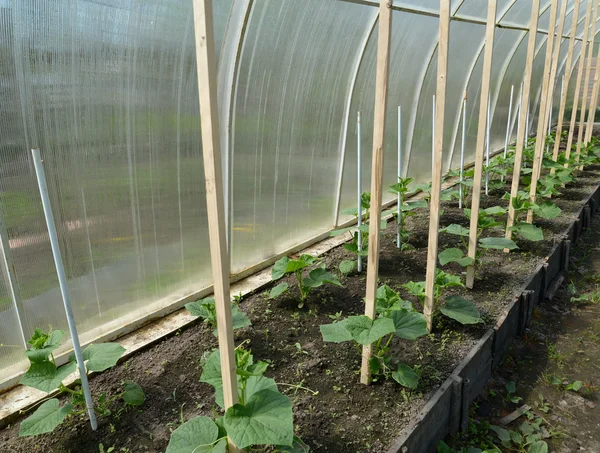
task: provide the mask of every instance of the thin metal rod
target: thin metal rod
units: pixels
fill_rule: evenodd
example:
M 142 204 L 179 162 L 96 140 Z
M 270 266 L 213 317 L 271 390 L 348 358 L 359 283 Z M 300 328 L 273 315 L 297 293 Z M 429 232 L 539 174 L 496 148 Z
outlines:
M 467 97 L 467 93 L 465 90 L 465 95 L 463 100 L 462 111 L 462 132 L 461 145 L 460 164 L 460 168 L 459 201 L 459 209 L 462 209 L 463 200 L 463 196 L 464 168 L 465 148 L 466 144 L 466 117 Z
M 398 150 L 397 148 L 398 156 L 398 167 L 397 169 L 398 183 L 402 177 L 402 111 L 401 106 L 398 106 Z M 397 201 L 397 244 L 397 248 L 401 249 L 402 244 L 401 239 L 402 209 L 401 208 L 403 204 L 403 195 L 399 191 Z
M 357 234 L 358 242 L 358 247 L 357 268 L 358 272 L 362 272 L 362 257 L 359 252 L 362 252 L 362 233 L 361 229 L 362 221 L 362 181 L 362 143 L 361 120 L 361 115 L 359 110 L 357 117 L 357 218 L 358 236 Z
M 486 197 L 489 193 L 489 170 L 488 170 L 490 163 L 490 133 L 491 127 L 490 123 L 491 103 L 491 97 L 488 93 L 488 106 L 487 110 L 486 131 L 486 172 L 485 191 Z
M 512 113 L 513 102 L 514 92 L 514 85 L 511 85 L 510 101 L 509 105 L 509 109 L 507 123 L 506 133 L 505 140 L 505 144 L 503 156 L 505 159 L 507 156 L 507 152 L 509 144 L 510 136 L 511 123 Z
M 83 210 L 85 230 L 86 234 L 89 255 L 95 293 L 98 311 L 99 316 L 102 317 L 102 313 L 97 282 L 93 254 L 93 252 L 90 235 L 87 214 L 87 208 L 84 188 L 82 186 L 81 190 Z
M 0 211 L 0 254 L 3 260 L 3 269 L 4 269 L 8 287 L 17 319 L 19 331 L 24 348 L 27 349 L 27 338 L 25 332 L 25 324 L 26 320 L 15 269 L 13 260 L 6 226 L 3 220 L 1 208 Z
M 90 390 L 85 366 L 74 316 L 72 309 L 66 276 L 57 234 L 56 226 L 49 197 L 46 179 L 39 149 L 33 149 L 32 154 L 45 217 L 61 293 L 75 355 L 79 371 L 81 383 L 90 420 L 91 426 L 94 431 L 97 429 L 97 422 L 92 398 Z

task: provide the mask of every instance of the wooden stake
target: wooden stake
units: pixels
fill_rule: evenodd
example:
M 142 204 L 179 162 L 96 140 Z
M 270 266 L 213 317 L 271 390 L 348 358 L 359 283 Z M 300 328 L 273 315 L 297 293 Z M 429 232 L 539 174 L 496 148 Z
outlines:
M 390 0 L 380 0 L 378 47 L 376 82 L 376 89 L 374 117 L 373 147 L 371 185 L 371 212 L 369 226 L 369 236 L 365 315 L 374 320 L 376 314 L 376 298 L 379 260 L 380 235 L 383 174 L 384 140 L 388 82 L 389 58 L 389 53 L 392 17 Z M 361 383 L 367 385 L 371 382 L 371 376 L 369 364 L 372 355 L 372 345 L 363 347 L 361 374 Z
M 432 167 L 432 184 L 430 206 L 430 218 L 426 278 L 426 292 L 424 304 L 424 315 L 427 320 L 427 328 L 431 333 L 435 298 L 434 288 L 437 265 L 437 258 L 439 227 L 439 214 L 443 152 L 443 145 L 445 110 L 447 77 L 449 33 L 450 11 L 450 0 L 440 0 L 438 63 L 436 98 L 436 118 L 434 160 Z
M 530 98 L 532 71 L 537 33 L 536 34 L 539 18 L 540 0 L 533 0 L 531 13 L 527 54 L 525 68 L 521 105 L 521 112 L 527 112 Z M 514 224 L 515 216 L 515 212 L 512 201 L 518 195 L 523 151 L 525 140 L 523 133 L 526 129 L 527 114 L 521 114 L 519 120 L 519 124 L 515 154 L 515 159 L 512 178 L 511 196 L 507 219 L 506 238 L 511 240 L 512 234 L 511 228 Z M 510 251 L 505 248 L 505 252 Z
M 558 159 L 560 148 L 564 116 L 566 107 L 569 83 L 571 77 L 571 73 L 570 69 L 572 65 L 573 55 L 580 8 L 581 0 L 575 0 L 572 24 L 565 71 L 564 80 L 561 96 L 561 100 L 556 131 L 556 138 L 554 146 L 552 158 L 555 163 Z M 555 169 L 551 169 L 551 174 L 555 174 Z
M 598 98 L 598 93 L 600 78 L 600 56 L 596 58 L 596 63 L 593 88 L 592 99 L 588 115 L 588 121 L 587 125 L 586 132 L 585 144 L 587 145 L 590 141 L 592 136 L 593 128 L 597 106 Z M 593 46 L 593 40 L 592 43 Z
M 549 32 L 547 42 L 540 104 L 535 151 L 532 167 L 532 174 L 530 188 L 530 201 L 535 202 L 537 191 L 537 184 L 539 179 L 541 168 L 541 164 L 544 153 L 549 111 L 552 100 L 549 95 L 550 91 L 550 83 L 553 64 L 554 43 L 554 39 L 558 0 L 552 0 L 550 12 Z M 527 216 L 527 222 L 533 223 L 533 210 L 529 209 Z M 566 2 L 563 0 L 563 9 L 566 10 Z M 558 60 L 558 52 L 554 57 Z M 560 45 L 560 37 L 558 41 Z
M 488 4 L 488 9 L 485 48 L 482 81 L 480 96 L 480 106 L 474 170 L 469 242 L 468 256 L 475 260 L 477 248 L 478 228 L 478 217 L 481 195 L 482 173 L 488 116 L 490 84 L 493 59 L 493 52 L 496 20 L 497 0 L 490 0 Z M 467 267 L 466 288 L 473 288 L 475 269 L 472 265 Z
M 585 124 L 586 126 L 586 112 L 589 90 L 589 82 L 591 70 L 591 65 L 593 57 L 594 39 L 595 39 L 596 25 L 598 13 L 597 1 L 593 0 L 593 17 L 591 27 L 592 31 L 591 35 L 588 35 L 588 45 L 587 64 L 585 68 L 585 80 L 582 92 L 582 104 L 580 117 L 580 121 L 576 151 L 576 162 L 580 162 L 581 148 L 583 143 Z M 583 63 L 585 54 L 582 49 L 581 59 Z
M 591 16 L 592 2 L 588 1 L 586 12 L 583 38 L 582 43 L 581 55 L 579 63 L 575 89 L 568 137 L 565 156 L 568 161 L 570 159 L 575 125 L 577 114 L 579 98 L 579 94 L 581 90 L 581 86 L 584 69 L 585 59 L 585 55 L 589 31 L 589 28 Z M 569 166 L 568 162 L 563 165 L 567 168 Z
M 229 280 L 229 264 L 227 244 L 226 240 L 227 236 L 225 220 L 223 179 L 221 155 L 217 97 L 217 68 L 215 52 L 212 0 L 194 0 L 193 4 L 199 96 L 202 136 L 207 209 L 214 292 L 216 307 L 218 331 L 218 341 L 220 353 L 225 410 L 238 402 L 238 396 L 235 354 L 231 308 Z M 229 440 L 229 452 L 239 452 L 238 448 Z

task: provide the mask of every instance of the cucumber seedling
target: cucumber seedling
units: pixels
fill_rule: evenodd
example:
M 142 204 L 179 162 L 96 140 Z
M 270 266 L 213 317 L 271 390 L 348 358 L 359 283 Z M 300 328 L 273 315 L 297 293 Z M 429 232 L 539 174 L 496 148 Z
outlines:
M 209 297 L 201 300 L 186 304 L 185 307 L 193 316 L 200 317 L 206 323 L 212 326 L 214 335 L 217 336 L 217 321 L 215 301 L 213 297 Z M 252 324 L 245 313 L 239 309 L 239 307 L 236 303 L 232 303 L 232 320 L 233 330 L 235 330 L 249 326 L 253 325 Z

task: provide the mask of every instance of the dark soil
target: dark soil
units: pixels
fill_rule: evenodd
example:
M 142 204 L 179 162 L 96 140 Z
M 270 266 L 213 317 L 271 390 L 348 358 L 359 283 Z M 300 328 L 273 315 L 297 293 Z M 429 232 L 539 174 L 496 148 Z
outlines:
M 534 313 L 534 321 L 524 337 L 516 342 L 490 382 L 488 391 L 477 400 L 472 416 L 469 433 L 447 441 L 456 449 L 469 446 L 484 448 L 492 442 L 500 446 L 497 437 L 487 428 L 487 424 L 500 425 L 499 419 L 525 404 L 531 407 L 530 413 L 544 418 L 544 436 L 550 451 L 563 453 L 580 451 L 600 452 L 600 403 L 598 395 L 600 388 L 600 250 L 600 219 L 596 218 L 591 227 L 579 241 L 571 256 L 570 273 L 556 293 L 551 302 L 537 307 Z M 516 385 L 516 394 L 523 399 L 516 404 L 505 401 L 506 384 L 512 380 Z M 571 301 L 572 297 L 591 293 L 597 297 L 590 303 Z M 522 416 L 506 428 L 516 431 L 527 416 Z M 577 392 L 564 387 L 577 381 L 582 381 L 582 387 Z
M 250 316 L 253 326 L 236 332 L 236 344 L 246 340 L 256 359 L 269 360 L 272 366 L 267 372 L 293 400 L 298 435 L 316 452 L 382 452 L 421 409 L 436 390 L 511 301 L 516 291 L 562 236 L 567 226 L 600 179 L 600 167 L 591 167 L 580 174 L 576 185 L 564 190 L 564 196 L 556 199 L 564 213 L 552 222 L 539 222 L 545 228 L 545 240 L 541 242 L 518 241 L 521 250 L 508 255 L 495 251 L 484 254 L 474 291 L 458 288 L 451 291 L 475 301 L 482 314 L 485 323 L 468 327 L 444 318 L 436 318 L 434 333 L 412 342 L 395 338 L 392 348 L 396 360 L 420 368 L 423 376 L 417 390 L 412 392 L 392 382 L 376 383 L 369 387 L 359 384 L 360 356 L 351 344 L 324 344 L 318 326 L 332 322 L 330 316 L 342 311 L 343 316 L 362 313 L 364 309 L 365 274 L 342 278 L 344 288 L 324 287 L 316 289 L 303 309 L 297 309 L 297 301 L 290 297 L 271 301 L 265 297 L 269 289 L 245 298 L 240 307 Z M 114 446 L 116 452 L 165 452 L 171 431 L 183 421 L 199 415 L 213 415 L 216 409 L 212 387 L 199 382 L 202 355 L 218 346 L 209 326 L 195 323 L 128 359 L 113 369 L 90 379 L 94 395 L 116 393 L 124 380 L 137 381 L 146 391 L 147 400 L 140 408 L 121 411 L 116 407 L 112 416 L 100 419 L 99 431 L 93 432 L 84 418 L 70 419 L 52 434 L 25 439 L 18 438 L 18 423 L 0 432 L 0 451 L 8 453 L 53 452 L 87 453 L 98 452 L 100 442 L 106 448 Z M 414 250 L 401 251 L 395 246 L 396 224 L 391 222 L 383 235 L 380 260 L 380 283 L 390 285 L 421 310 L 421 303 L 400 288 L 406 281 L 424 281 L 429 211 L 410 217 L 408 224 Z M 445 202 L 440 226 L 457 223 L 468 226 L 468 221 L 454 202 Z M 341 260 L 353 258 L 343 247 L 337 247 L 322 258 L 329 268 L 336 269 Z M 499 191 L 482 200 L 482 207 L 506 204 Z M 459 246 L 460 240 L 455 236 L 440 234 L 440 250 L 447 246 Z M 443 270 L 457 274 L 464 270 L 456 265 L 448 265 Z M 311 391 L 295 388 L 288 385 L 300 385 Z M 494 233 L 502 237 L 502 229 Z

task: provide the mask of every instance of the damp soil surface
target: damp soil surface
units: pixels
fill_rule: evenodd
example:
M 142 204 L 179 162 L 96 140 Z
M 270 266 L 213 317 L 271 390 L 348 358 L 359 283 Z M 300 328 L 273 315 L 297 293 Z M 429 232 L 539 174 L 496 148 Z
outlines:
M 349 343 L 335 344 L 322 342 L 319 325 L 333 322 L 331 316 L 360 314 L 364 311 L 365 273 L 341 277 L 344 288 L 322 287 L 315 290 L 304 307 L 299 310 L 294 295 L 268 301 L 269 286 L 243 299 L 239 307 L 248 314 L 253 326 L 236 331 L 236 343 L 246 342 L 256 358 L 271 363 L 267 373 L 292 400 L 297 433 L 315 452 L 383 452 L 418 413 L 437 389 L 514 298 L 515 293 L 560 239 L 600 180 L 600 167 L 591 167 L 579 174 L 576 185 L 565 188 L 555 200 L 564 211 L 559 218 L 538 223 L 545 229 L 545 240 L 541 242 L 518 241 L 520 249 L 507 255 L 500 251 L 490 251 L 483 255 L 474 290 L 455 288 L 445 295 L 457 294 L 474 301 L 481 312 L 484 322 L 473 326 L 463 326 L 447 318 L 435 317 L 433 334 L 411 341 L 394 338 L 391 350 L 395 361 L 418 367 L 423 374 L 418 389 L 410 391 L 391 381 L 375 383 L 367 388 L 359 383 L 360 353 Z M 5 453 L 90 453 L 113 447 L 115 452 L 165 452 L 171 432 L 183 422 L 199 415 L 211 416 L 217 413 L 212 386 L 199 382 L 202 357 L 218 345 L 208 325 L 196 322 L 129 358 L 107 372 L 91 377 L 93 395 L 117 393 L 123 381 L 136 381 L 145 389 L 147 400 L 141 407 L 121 410 L 116 405 L 111 416 L 101 418 L 97 432 L 92 431 L 84 418 L 71 418 L 52 433 L 34 438 L 18 438 L 18 423 L 0 431 L 0 452 Z M 422 307 L 419 301 L 405 292 L 400 286 L 410 281 L 424 281 L 425 275 L 429 214 L 427 209 L 408 219 L 412 249 L 400 251 L 395 244 L 396 224 L 390 221 L 382 237 L 379 273 L 380 282 L 398 291 L 420 311 Z M 454 202 L 444 202 L 440 226 L 458 223 L 468 227 L 468 220 Z M 354 258 L 341 245 L 321 258 L 334 272 L 342 260 Z M 482 198 L 482 207 L 507 205 L 501 196 L 508 187 Z M 442 233 L 440 237 L 440 248 L 460 246 L 460 238 Z M 461 267 L 449 265 L 443 269 L 456 275 L 464 271 Z M 500 228 L 492 234 L 502 236 L 503 232 Z
M 488 390 L 475 403 L 468 432 L 446 441 L 457 451 L 467 447 L 488 448 L 494 443 L 503 451 L 519 451 L 513 443 L 513 448 L 502 445 L 498 436 L 488 427 L 493 424 L 518 433 L 524 421 L 541 417 L 543 421 L 540 431 L 551 452 L 563 453 L 574 452 L 600 452 L 600 401 L 598 393 L 600 389 L 600 219 L 596 217 L 591 226 L 571 253 L 570 272 L 551 301 L 537 307 L 534 312 L 534 321 L 524 337 L 516 341 L 508 355 L 501 364 L 490 382 Z M 507 425 L 502 424 L 501 419 L 524 405 L 530 408 L 526 413 Z M 507 385 L 511 388 L 513 382 L 515 390 L 515 403 L 507 399 Z

